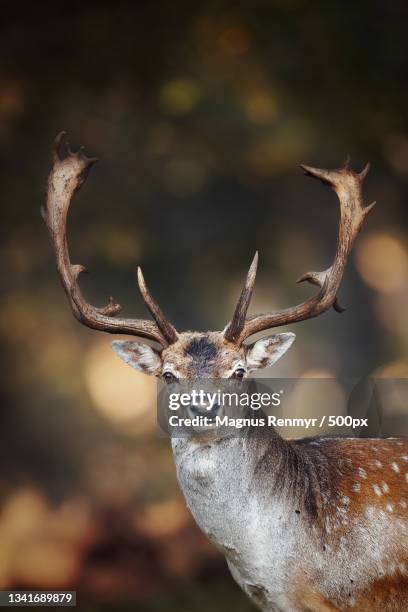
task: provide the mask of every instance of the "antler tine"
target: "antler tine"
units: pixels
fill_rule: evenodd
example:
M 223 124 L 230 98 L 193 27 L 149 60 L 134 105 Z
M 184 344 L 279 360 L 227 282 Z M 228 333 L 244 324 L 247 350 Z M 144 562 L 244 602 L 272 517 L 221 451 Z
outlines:
M 178 333 L 172 324 L 168 321 L 163 312 L 152 296 L 146 284 L 140 267 L 138 267 L 137 274 L 139 289 L 144 302 L 156 322 L 158 327 L 163 335 L 167 340 L 169 344 L 174 343 L 178 337 Z
M 237 341 L 244 327 L 248 309 L 251 299 L 256 278 L 258 262 L 258 252 L 256 252 L 249 269 L 244 286 L 242 290 L 236 306 L 232 320 L 225 329 L 224 334 L 225 339 L 233 342 Z
M 338 197 L 340 205 L 340 220 L 336 254 L 332 265 L 326 270 L 319 272 L 311 271 L 302 275 L 297 282 L 302 282 L 306 281 L 320 288 L 319 292 L 307 301 L 296 306 L 272 313 L 256 315 L 246 320 L 238 337 L 237 341 L 240 345 L 245 339 L 257 332 L 318 316 L 332 307 L 339 313 L 345 309 L 338 303 L 337 294 L 345 269 L 349 253 L 366 217 L 374 206 L 375 202 L 365 207 L 363 203 L 362 188 L 363 182 L 369 171 L 369 163 L 359 174 L 351 170 L 348 159 L 344 167 L 337 170 L 320 169 L 304 165 L 300 165 L 306 175 L 318 179 L 333 189 Z
M 61 132 L 55 140 L 52 152 L 52 166 L 48 181 L 47 200 L 46 207 L 41 211 L 49 233 L 56 259 L 57 267 L 61 282 L 69 300 L 74 316 L 81 322 L 89 327 L 111 333 L 135 335 L 156 341 L 164 347 L 174 341 L 176 332 L 171 324 L 166 322 L 163 313 L 158 309 L 161 315 L 161 326 L 150 320 L 116 318 L 122 307 L 111 298 L 104 308 L 94 307 L 85 300 L 78 285 L 78 276 L 85 271 L 84 266 L 71 264 L 66 237 L 66 228 L 67 216 L 72 197 L 85 181 L 90 168 L 98 159 L 86 157 L 82 147 L 76 154 L 71 151 L 67 142 L 65 132 Z M 64 148 L 64 157 L 60 154 Z

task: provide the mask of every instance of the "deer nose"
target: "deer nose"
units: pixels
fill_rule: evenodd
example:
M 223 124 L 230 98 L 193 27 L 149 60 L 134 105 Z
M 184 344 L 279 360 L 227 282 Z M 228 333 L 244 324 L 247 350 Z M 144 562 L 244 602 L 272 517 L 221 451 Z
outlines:
M 219 404 L 211 404 L 204 402 L 196 402 L 190 404 L 189 408 L 192 413 L 197 416 L 205 416 L 210 417 L 214 416 L 219 412 L 220 406 Z

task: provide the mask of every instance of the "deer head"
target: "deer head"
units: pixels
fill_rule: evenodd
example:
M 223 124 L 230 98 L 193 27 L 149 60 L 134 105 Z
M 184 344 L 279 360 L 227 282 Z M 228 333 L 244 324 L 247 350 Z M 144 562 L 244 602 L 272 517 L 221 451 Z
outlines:
M 332 307 L 338 312 L 342 312 L 337 296 L 350 250 L 366 216 L 374 205 L 363 207 L 362 183 L 370 168 L 368 164 L 359 175 L 350 169 L 348 160 L 343 168 L 331 171 L 301 165 L 306 174 L 322 181 L 336 192 L 340 203 L 340 221 L 337 248 L 333 264 L 322 272 L 307 272 L 297 282 L 306 281 L 320 287 L 315 295 L 297 306 L 271 313 L 247 316 L 256 276 L 258 257 L 256 253 L 249 270 L 232 319 L 223 330 L 203 333 L 186 331 L 179 333 L 167 319 L 147 288 L 141 269 L 138 267 L 138 284 L 141 295 L 153 320 L 129 319 L 117 317 L 122 307 L 111 298 L 104 308 L 94 307 L 85 300 L 78 285 L 78 276 L 85 270 L 84 266 L 71 264 L 66 238 L 66 222 L 68 210 L 73 196 L 86 179 L 89 169 L 98 159 L 85 156 L 82 147 L 76 154 L 71 151 L 65 139 L 65 133 L 61 133 L 54 142 L 51 170 L 48 181 L 47 204 L 42 213 L 48 229 L 55 254 L 59 275 L 75 316 L 80 322 L 92 328 L 115 334 L 126 334 L 155 341 L 160 348 L 129 340 L 113 342 L 113 349 L 129 365 L 139 371 L 159 377 L 170 383 L 178 379 L 211 378 L 244 378 L 251 371 L 271 366 L 286 352 L 295 339 L 294 333 L 282 333 L 267 336 L 250 345 L 244 342 L 255 333 L 318 316 Z

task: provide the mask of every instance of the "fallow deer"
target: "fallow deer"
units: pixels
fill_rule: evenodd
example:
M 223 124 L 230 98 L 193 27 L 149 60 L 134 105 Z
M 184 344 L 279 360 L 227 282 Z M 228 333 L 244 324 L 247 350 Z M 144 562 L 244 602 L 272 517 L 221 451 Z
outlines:
M 256 605 L 263 611 L 408 611 L 408 441 L 401 439 L 314 438 L 286 441 L 273 430 L 268 437 L 258 435 L 249 427 L 243 435 L 205 443 L 193 435 L 172 440 L 178 479 L 189 507 L 198 525 L 224 554 L 233 577 Z M 232 319 L 223 331 L 201 332 L 178 332 L 166 318 L 147 288 L 140 267 L 138 271 L 139 290 L 153 320 L 118 318 L 120 307 L 111 297 L 105 308 L 96 308 L 85 300 L 78 285 L 78 277 L 85 267 L 71 264 L 66 238 L 66 217 L 72 197 L 82 184 L 94 159 L 87 158 L 83 152 L 71 153 L 62 133 L 55 142 L 44 217 L 54 250 L 59 275 L 75 317 L 89 327 L 111 333 L 137 336 L 156 342 L 160 349 L 129 340 L 115 341 L 112 347 L 124 361 L 137 370 L 173 382 L 177 379 L 212 378 L 246 378 L 251 371 L 272 366 L 291 345 L 295 337 L 291 332 L 271 335 L 250 344 L 244 343 L 252 334 L 318 316 L 331 308 L 342 311 L 337 295 L 351 248 L 365 218 L 373 206 L 363 205 L 362 185 L 369 169 L 368 165 L 358 175 L 346 164 L 344 168 L 330 171 L 302 165 L 305 173 L 334 189 L 341 205 L 337 249 L 332 265 L 323 272 L 308 272 L 299 279 L 319 286 L 316 295 L 297 306 L 266 314 L 247 316 L 257 268 L 257 254 L 252 263 Z

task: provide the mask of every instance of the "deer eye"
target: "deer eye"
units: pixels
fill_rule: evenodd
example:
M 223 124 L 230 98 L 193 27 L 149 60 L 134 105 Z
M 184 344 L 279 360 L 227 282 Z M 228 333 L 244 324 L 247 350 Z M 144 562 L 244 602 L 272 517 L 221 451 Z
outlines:
M 167 371 L 162 374 L 163 378 L 168 384 L 175 382 L 177 379 L 175 375 L 174 377 L 174 374 L 168 371 Z
M 240 380 L 245 376 L 246 372 L 247 371 L 243 368 L 237 368 L 233 375 L 233 378 Z

